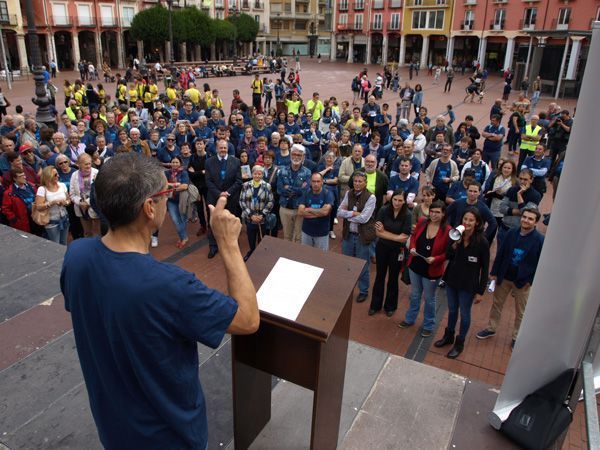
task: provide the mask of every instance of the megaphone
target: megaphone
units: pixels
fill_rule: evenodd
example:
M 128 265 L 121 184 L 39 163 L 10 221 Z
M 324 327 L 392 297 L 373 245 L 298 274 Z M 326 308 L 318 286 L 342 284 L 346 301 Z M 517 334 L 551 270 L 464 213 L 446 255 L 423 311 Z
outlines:
M 449 235 L 450 239 L 454 241 L 458 241 L 460 240 L 465 229 L 464 225 L 460 225 L 455 228 L 453 228 L 449 231 Z

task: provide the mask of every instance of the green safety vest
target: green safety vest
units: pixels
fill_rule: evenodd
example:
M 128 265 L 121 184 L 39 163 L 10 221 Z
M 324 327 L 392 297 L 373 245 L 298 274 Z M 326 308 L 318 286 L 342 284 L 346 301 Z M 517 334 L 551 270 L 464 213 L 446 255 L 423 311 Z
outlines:
M 520 150 L 523 150 L 533 152 L 535 151 L 535 148 L 541 139 L 539 135 L 540 131 L 541 131 L 542 127 L 538 125 L 533 130 L 530 124 L 525 126 L 525 135 L 536 139 L 532 141 L 522 140 L 520 147 Z

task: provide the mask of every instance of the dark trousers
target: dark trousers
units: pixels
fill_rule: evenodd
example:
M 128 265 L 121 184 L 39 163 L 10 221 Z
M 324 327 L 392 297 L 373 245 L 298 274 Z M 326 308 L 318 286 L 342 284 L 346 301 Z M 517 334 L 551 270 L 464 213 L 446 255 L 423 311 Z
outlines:
M 380 243 L 376 247 L 376 276 L 374 284 L 370 308 L 379 311 L 382 307 L 382 302 L 385 312 L 396 311 L 398 302 L 398 285 L 399 275 L 401 268 L 401 263 L 398 259 L 400 253 L 400 249 L 395 249 Z M 384 290 L 386 282 L 386 274 L 387 276 L 387 287 L 385 295 L 385 303 L 384 300 Z
M 471 309 L 474 298 L 473 294 L 463 290 L 459 290 L 446 285 L 447 300 L 449 313 L 448 314 L 448 322 L 447 329 L 454 332 L 460 313 L 460 327 L 458 336 L 459 336 L 464 340 L 470 327 L 471 317 Z
M 205 195 L 201 193 L 199 197 L 197 202 L 195 203 L 200 225 L 206 228 L 208 223 L 210 223 L 210 211 L 207 205 L 208 205 L 206 201 Z
M 83 228 L 80 220 L 75 213 L 73 204 L 67 205 L 67 210 L 69 217 L 69 232 L 71 233 L 73 240 L 78 239 L 83 237 Z
M 260 243 L 259 237 L 266 235 L 266 229 L 264 224 L 258 225 L 251 222 L 246 222 L 246 227 L 250 253 L 255 250 L 257 243 L 257 239 Z
M 255 93 L 253 93 L 252 96 L 253 105 L 256 109 L 257 113 L 259 113 L 262 111 L 262 107 L 261 104 L 262 98 L 261 94 Z
M 450 92 L 451 87 L 453 79 L 447 79 L 444 88 L 444 92 Z

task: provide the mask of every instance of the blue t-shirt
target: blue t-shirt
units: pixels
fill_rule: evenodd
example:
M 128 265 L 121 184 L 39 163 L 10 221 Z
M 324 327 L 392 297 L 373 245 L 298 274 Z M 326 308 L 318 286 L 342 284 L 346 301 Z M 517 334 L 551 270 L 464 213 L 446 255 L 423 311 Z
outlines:
M 464 182 L 461 180 L 459 180 L 453 183 L 452 183 L 448 191 L 447 196 L 455 200 L 463 199 L 467 198 L 467 188 L 464 186 Z
M 451 165 L 450 161 L 444 163 L 440 160 L 437 164 L 432 184 L 436 189 L 439 194 L 446 195 L 450 186 L 442 181 L 445 178 L 450 178 L 452 173 L 451 169 Z
M 407 180 L 401 180 L 399 175 L 395 175 L 390 178 L 387 190 L 390 191 L 403 190 L 406 194 L 410 193 L 417 194 L 419 187 L 419 183 L 413 176 L 409 176 Z
M 317 209 L 321 209 L 327 204 L 333 206 L 334 202 L 333 194 L 328 189 L 322 189 L 320 193 L 318 194 L 313 193 L 312 189 L 307 189 L 299 203 L 308 208 Z M 309 219 L 304 218 L 302 225 L 302 231 L 308 235 L 314 237 L 326 236 L 329 232 L 329 216 Z
M 158 262 L 149 254 L 112 252 L 97 238 L 76 240 L 66 249 L 61 276 L 61 289 L 65 299 L 65 308 L 71 313 L 76 344 L 93 414 L 102 444 L 105 448 L 143 448 L 147 449 L 182 448 L 205 449 L 208 434 L 205 401 L 198 375 L 198 357 L 196 341 L 216 349 L 237 311 L 237 304 L 232 298 L 207 287 L 192 274 L 174 265 Z
M 503 139 L 496 141 L 492 141 L 488 139 L 485 139 L 483 147 L 483 150 L 489 152 L 500 152 L 502 148 L 503 144 Z M 496 126 L 489 124 L 484 128 L 484 132 L 505 136 L 506 132 L 505 128 L 502 125 Z

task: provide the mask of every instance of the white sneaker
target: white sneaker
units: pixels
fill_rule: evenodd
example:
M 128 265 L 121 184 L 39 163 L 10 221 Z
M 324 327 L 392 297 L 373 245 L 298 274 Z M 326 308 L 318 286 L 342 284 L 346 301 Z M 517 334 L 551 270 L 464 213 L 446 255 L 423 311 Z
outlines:
M 154 248 L 158 247 L 158 238 L 156 236 L 152 236 L 151 239 L 151 247 Z
M 334 231 L 330 231 L 329 233 L 329 237 L 332 239 L 336 239 L 336 233 L 335 235 Z
M 334 218 L 334 224 L 338 224 L 339 222 L 337 218 L 338 217 Z

